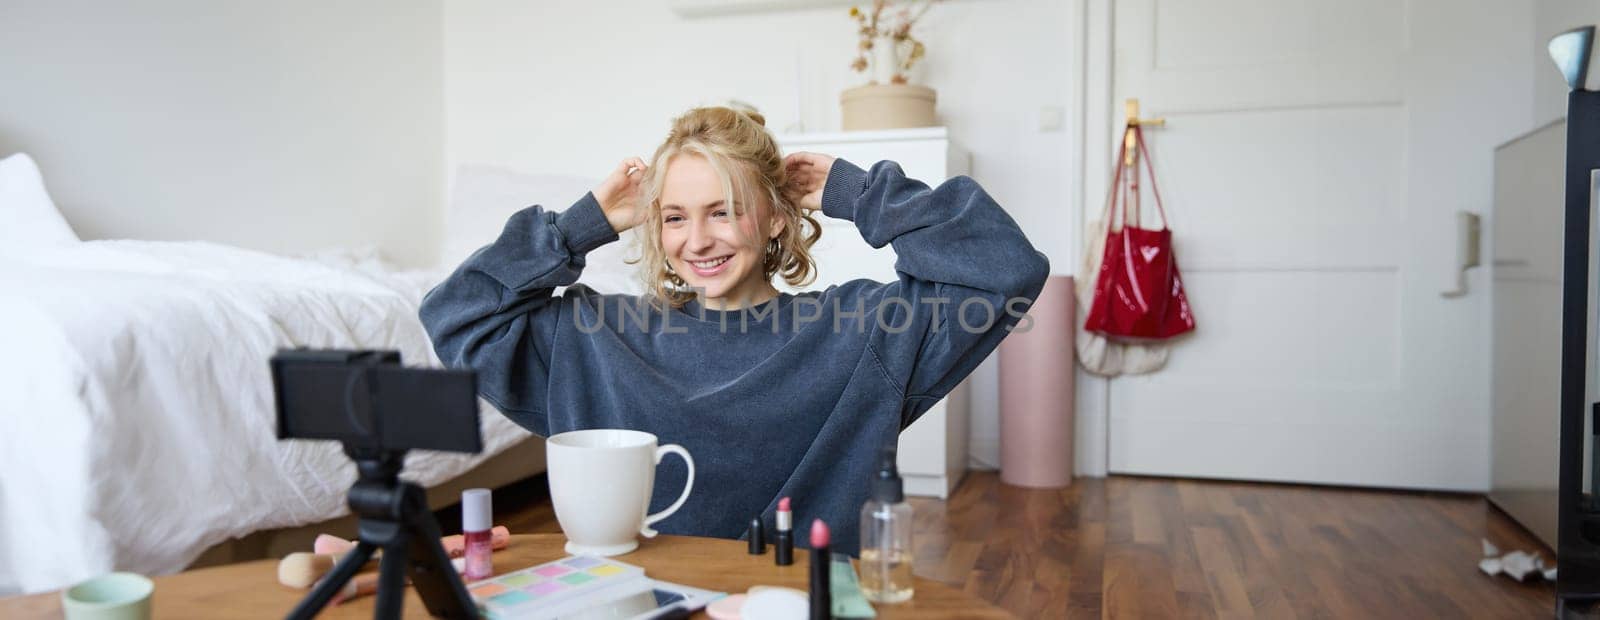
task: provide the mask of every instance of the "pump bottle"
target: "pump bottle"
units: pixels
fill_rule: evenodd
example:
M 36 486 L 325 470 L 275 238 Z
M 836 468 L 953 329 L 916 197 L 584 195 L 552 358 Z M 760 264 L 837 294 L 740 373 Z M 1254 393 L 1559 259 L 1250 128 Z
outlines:
M 870 498 L 861 509 L 860 584 L 864 596 L 876 603 L 898 603 L 911 599 L 913 595 L 912 567 L 913 553 L 912 541 L 913 509 L 905 501 L 902 480 L 896 467 L 896 448 L 892 445 L 883 448 L 879 458 L 879 469 L 873 480 Z

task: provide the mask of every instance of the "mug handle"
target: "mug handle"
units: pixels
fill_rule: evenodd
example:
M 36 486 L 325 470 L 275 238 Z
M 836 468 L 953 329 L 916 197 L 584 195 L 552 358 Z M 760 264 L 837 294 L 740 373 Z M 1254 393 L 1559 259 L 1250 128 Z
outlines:
M 670 453 L 678 455 L 684 459 L 687 465 L 687 474 L 686 485 L 679 498 L 671 505 L 662 511 L 652 515 L 647 516 L 640 530 L 640 534 L 647 538 L 654 537 L 659 533 L 649 526 L 654 523 L 666 518 L 678 510 L 687 499 L 692 489 L 695 475 L 695 468 L 693 460 L 687 451 L 679 445 L 669 444 L 658 447 L 655 454 L 655 463 L 659 464 L 663 456 Z

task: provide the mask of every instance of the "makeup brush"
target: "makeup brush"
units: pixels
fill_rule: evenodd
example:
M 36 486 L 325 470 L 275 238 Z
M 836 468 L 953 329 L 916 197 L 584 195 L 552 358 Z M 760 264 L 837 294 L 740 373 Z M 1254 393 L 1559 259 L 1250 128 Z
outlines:
M 372 594 L 377 593 L 381 573 L 368 572 L 358 574 L 352 577 L 338 593 L 330 600 L 333 605 L 340 605 L 353 599 Z M 452 565 L 458 574 L 464 571 L 465 558 L 457 558 L 452 561 Z M 409 585 L 409 577 L 405 582 Z
M 381 573 L 371 572 L 357 574 L 352 577 L 339 592 L 334 595 L 330 602 L 334 605 L 340 605 L 351 599 L 375 593 L 378 588 Z
M 337 559 L 332 555 L 306 552 L 295 552 L 287 555 L 280 562 L 278 566 L 278 579 L 281 584 L 296 588 L 308 588 L 333 569 Z
M 331 555 L 337 557 L 351 550 L 356 546 L 356 542 L 325 534 L 320 534 L 314 541 L 313 549 L 314 553 Z M 441 538 L 441 543 L 449 557 L 453 558 L 464 556 L 465 552 L 464 536 L 458 534 Z M 491 543 L 492 549 L 497 550 L 503 549 L 509 546 L 510 534 L 506 526 L 494 526 L 491 531 Z
M 319 534 L 314 541 L 313 546 L 313 552 L 319 554 L 325 554 L 335 556 L 348 552 L 356 546 L 355 542 L 328 534 Z
M 284 585 L 297 588 L 308 588 L 328 573 L 343 556 L 355 547 L 356 543 L 323 533 L 314 541 L 314 553 L 300 552 L 290 553 L 281 560 L 278 567 L 278 580 Z M 449 557 L 458 558 L 464 555 L 464 538 L 460 535 L 442 537 L 441 543 Z M 494 551 L 509 547 L 510 537 L 508 529 L 502 525 L 492 528 L 491 544 Z M 374 553 L 368 564 L 381 557 L 381 550 Z

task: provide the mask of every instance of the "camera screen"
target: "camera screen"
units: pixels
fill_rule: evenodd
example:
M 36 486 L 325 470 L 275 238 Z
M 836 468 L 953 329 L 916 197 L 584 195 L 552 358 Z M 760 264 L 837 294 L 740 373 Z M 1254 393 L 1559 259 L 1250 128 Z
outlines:
M 292 350 L 279 352 L 271 362 L 278 412 L 278 438 L 339 440 L 356 449 L 421 449 L 475 453 L 481 451 L 475 381 L 472 371 L 401 367 L 397 351 Z
M 414 368 L 382 368 L 375 373 L 384 448 L 411 448 L 476 453 L 481 450 L 475 380 L 475 374 L 469 371 Z
M 372 447 L 377 445 L 370 387 L 368 379 L 368 368 L 316 362 L 292 362 L 279 365 L 274 375 L 279 407 L 279 438 L 321 439 L 360 442 L 370 439 Z

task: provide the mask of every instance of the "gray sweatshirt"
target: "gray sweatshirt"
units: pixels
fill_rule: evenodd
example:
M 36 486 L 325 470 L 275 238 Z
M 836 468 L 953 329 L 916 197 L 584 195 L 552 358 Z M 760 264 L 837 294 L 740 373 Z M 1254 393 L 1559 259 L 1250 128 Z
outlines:
M 591 193 L 558 215 L 534 205 L 511 216 L 498 240 L 476 252 L 424 298 L 420 315 L 443 362 L 477 371 L 480 395 L 517 423 L 542 436 L 580 429 L 623 428 L 644 431 L 685 447 L 696 461 L 695 489 L 678 512 L 654 526 L 663 533 L 739 538 L 756 515 L 764 518 L 770 538 L 778 499 L 792 497 L 795 538 L 803 546 L 812 518 L 822 518 L 833 531 L 833 549 L 857 553 L 859 509 L 867 497 L 879 450 L 971 373 L 1013 328 L 1025 329 L 1032 321 L 1022 317 L 1048 276 L 1048 259 L 1034 249 L 1013 220 L 969 177 L 957 177 L 931 189 L 886 160 L 866 171 L 840 158 L 830 169 L 821 205 L 824 215 L 853 222 L 871 247 L 894 246 L 898 279 L 887 283 L 857 280 L 797 295 L 786 294 L 746 309 L 718 312 L 693 301 L 677 310 L 630 295 L 603 294 L 577 284 L 588 251 L 618 238 Z M 651 513 L 676 500 L 687 472 L 677 459 L 666 459 L 657 471 Z

